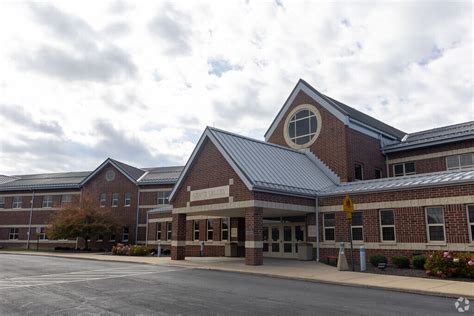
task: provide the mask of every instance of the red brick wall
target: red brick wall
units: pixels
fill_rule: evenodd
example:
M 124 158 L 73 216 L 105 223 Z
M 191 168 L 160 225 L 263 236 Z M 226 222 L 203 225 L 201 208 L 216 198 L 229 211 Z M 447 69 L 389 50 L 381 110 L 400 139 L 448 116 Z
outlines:
M 288 114 L 297 106 L 301 104 L 310 104 L 316 107 L 321 114 L 322 122 L 320 135 L 310 148 L 310 150 L 324 162 L 346 182 L 349 177 L 349 173 L 347 168 L 348 164 L 346 129 L 344 123 L 335 117 L 328 111 L 305 93 L 300 91 L 276 128 L 269 138 L 268 142 L 277 144 L 288 147 L 284 137 L 284 125 Z
M 235 172 L 220 153 L 215 145 L 210 140 L 206 140 L 198 156 L 191 167 L 191 169 L 176 194 L 172 203 L 175 208 L 185 207 L 190 198 L 190 192 L 187 191 L 187 187 L 191 185 L 191 190 L 196 190 L 228 185 L 230 177 L 234 179 L 234 184 L 230 186 L 230 196 L 233 196 L 234 201 L 252 200 L 253 196 Z M 228 198 L 217 199 L 193 202 L 191 206 L 214 204 L 228 202 Z

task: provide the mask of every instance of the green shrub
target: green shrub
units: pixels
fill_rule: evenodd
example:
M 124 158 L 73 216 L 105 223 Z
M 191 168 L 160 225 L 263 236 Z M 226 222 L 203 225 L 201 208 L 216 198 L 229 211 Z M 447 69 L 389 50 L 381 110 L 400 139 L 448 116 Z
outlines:
M 410 263 L 409 259 L 405 256 L 395 256 L 393 257 L 392 258 L 392 263 L 399 268 L 403 269 L 404 268 L 408 268 L 410 267 Z
M 112 254 L 116 255 L 133 256 L 145 256 L 150 254 L 152 249 L 146 246 L 138 245 L 130 245 L 118 244 L 112 248 Z
M 417 269 L 424 269 L 425 264 L 427 259 L 426 256 L 420 255 L 416 255 L 415 257 L 414 255 L 412 262 L 413 260 L 413 266 Z
M 427 258 L 425 266 L 428 275 L 441 277 L 442 278 L 459 276 L 460 277 L 474 278 L 474 258 L 471 254 L 467 253 L 456 253 L 448 251 L 436 251 L 431 255 Z
M 386 257 L 382 255 L 374 255 L 369 258 L 369 262 L 374 266 L 376 267 L 380 264 L 378 263 L 384 263 L 386 264 L 388 262 L 387 257 Z
M 146 246 L 139 245 L 135 245 L 130 247 L 130 256 L 145 256 L 151 253 L 151 249 Z

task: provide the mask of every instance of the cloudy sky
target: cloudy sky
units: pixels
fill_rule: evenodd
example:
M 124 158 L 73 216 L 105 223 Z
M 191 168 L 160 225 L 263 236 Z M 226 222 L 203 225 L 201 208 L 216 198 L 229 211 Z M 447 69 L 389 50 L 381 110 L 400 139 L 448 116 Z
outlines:
M 0 9 L 0 174 L 90 170 L 109 157 L 143 167 L 184 164 L 205 127 L 210 125 L 260 139 L 299 78 L 303 78 L 320 91 L 407 132 L 474 120 L 473 89 L 473 6 L 471 1 L 389 1 L 311 2 L 278 0 L 274 1 L 156 1 L 152 3 L 115 1 L 58 1 L 37 3 L 1 1 Z

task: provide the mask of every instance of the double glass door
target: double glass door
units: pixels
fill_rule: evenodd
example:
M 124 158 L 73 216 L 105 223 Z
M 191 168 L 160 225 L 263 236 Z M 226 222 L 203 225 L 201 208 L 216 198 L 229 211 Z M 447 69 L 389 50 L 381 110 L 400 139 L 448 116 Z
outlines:
M 264 256 L 272 257 L 291 258 L 296 258 L 298 253 L 298 242 L 305 241 L 305 223 L 291 223 L 289 224 L 263 224 L 263 252 Z

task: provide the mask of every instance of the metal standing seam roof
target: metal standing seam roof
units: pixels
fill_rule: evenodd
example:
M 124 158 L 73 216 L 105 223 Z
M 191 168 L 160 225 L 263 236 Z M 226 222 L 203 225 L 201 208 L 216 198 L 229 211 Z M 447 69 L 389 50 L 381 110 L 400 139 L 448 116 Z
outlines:
M 58 173 L 44 174 L 22 175 L 17 175 L 13 176 L 16 180 L 0 184 L 0 191 L 24 190 L 41 189 L 52 189 L 79 188 L 82 181 L 91 173 L 88 171 L 86 172 L 76 172 Z
M 109 160 L 116 164 L 121 170 L 122 171 L 128 175 L 128 176 L 136 181 L 142 176 L 146 173 L 146 171 L 132 166 L 116 160 L 109 158 Z
M 17 178 L 12 177 L 3 175 L 0 175 L 0 184 L 9 183 L 7 182 L 15 181 Z
M 182 166 L 174 166 L 172 167 L 168 167 L 148 168 L 144 168 L 147 172 L 140 180 L 139 178 L 138 184 L 142 185 L 151 184 L 172 184 L 176 183 L 184 167 Z
M 274 192 L 276 191 L 298 195 L 313 196 L 319 191 L 335 184 L 333 177 L 329 176 L 311 159 L 303 152 L 277 145 L 245 137 L 213 128 L 208 127 L 209 132 L 216 139 L 218 143 L 244 175 L 251 183 L 254 190 L 266 190 Z
M 444 143 L 467 139 L 474 139 L 474 121 L 447 126 L 437 128 L 408 134 L 402 141 L 397 143 L 388 145 L 382 148 L 382 152 L 391 152 L 433 145 L 437 143 Z
M 318 193 L 319 196 L 338 195 L 349 193 L 366 193 L 376 191 L 385 191 L 407 189 L 411 189 L 423 187 L 469 183 L 474 183 L 474 170 L 468 170 L 446 171 L 441 172 L 420 174 L 401 177 L 394 177 L 371 180 L 351 182 L 332 186 L 325 189 Z

